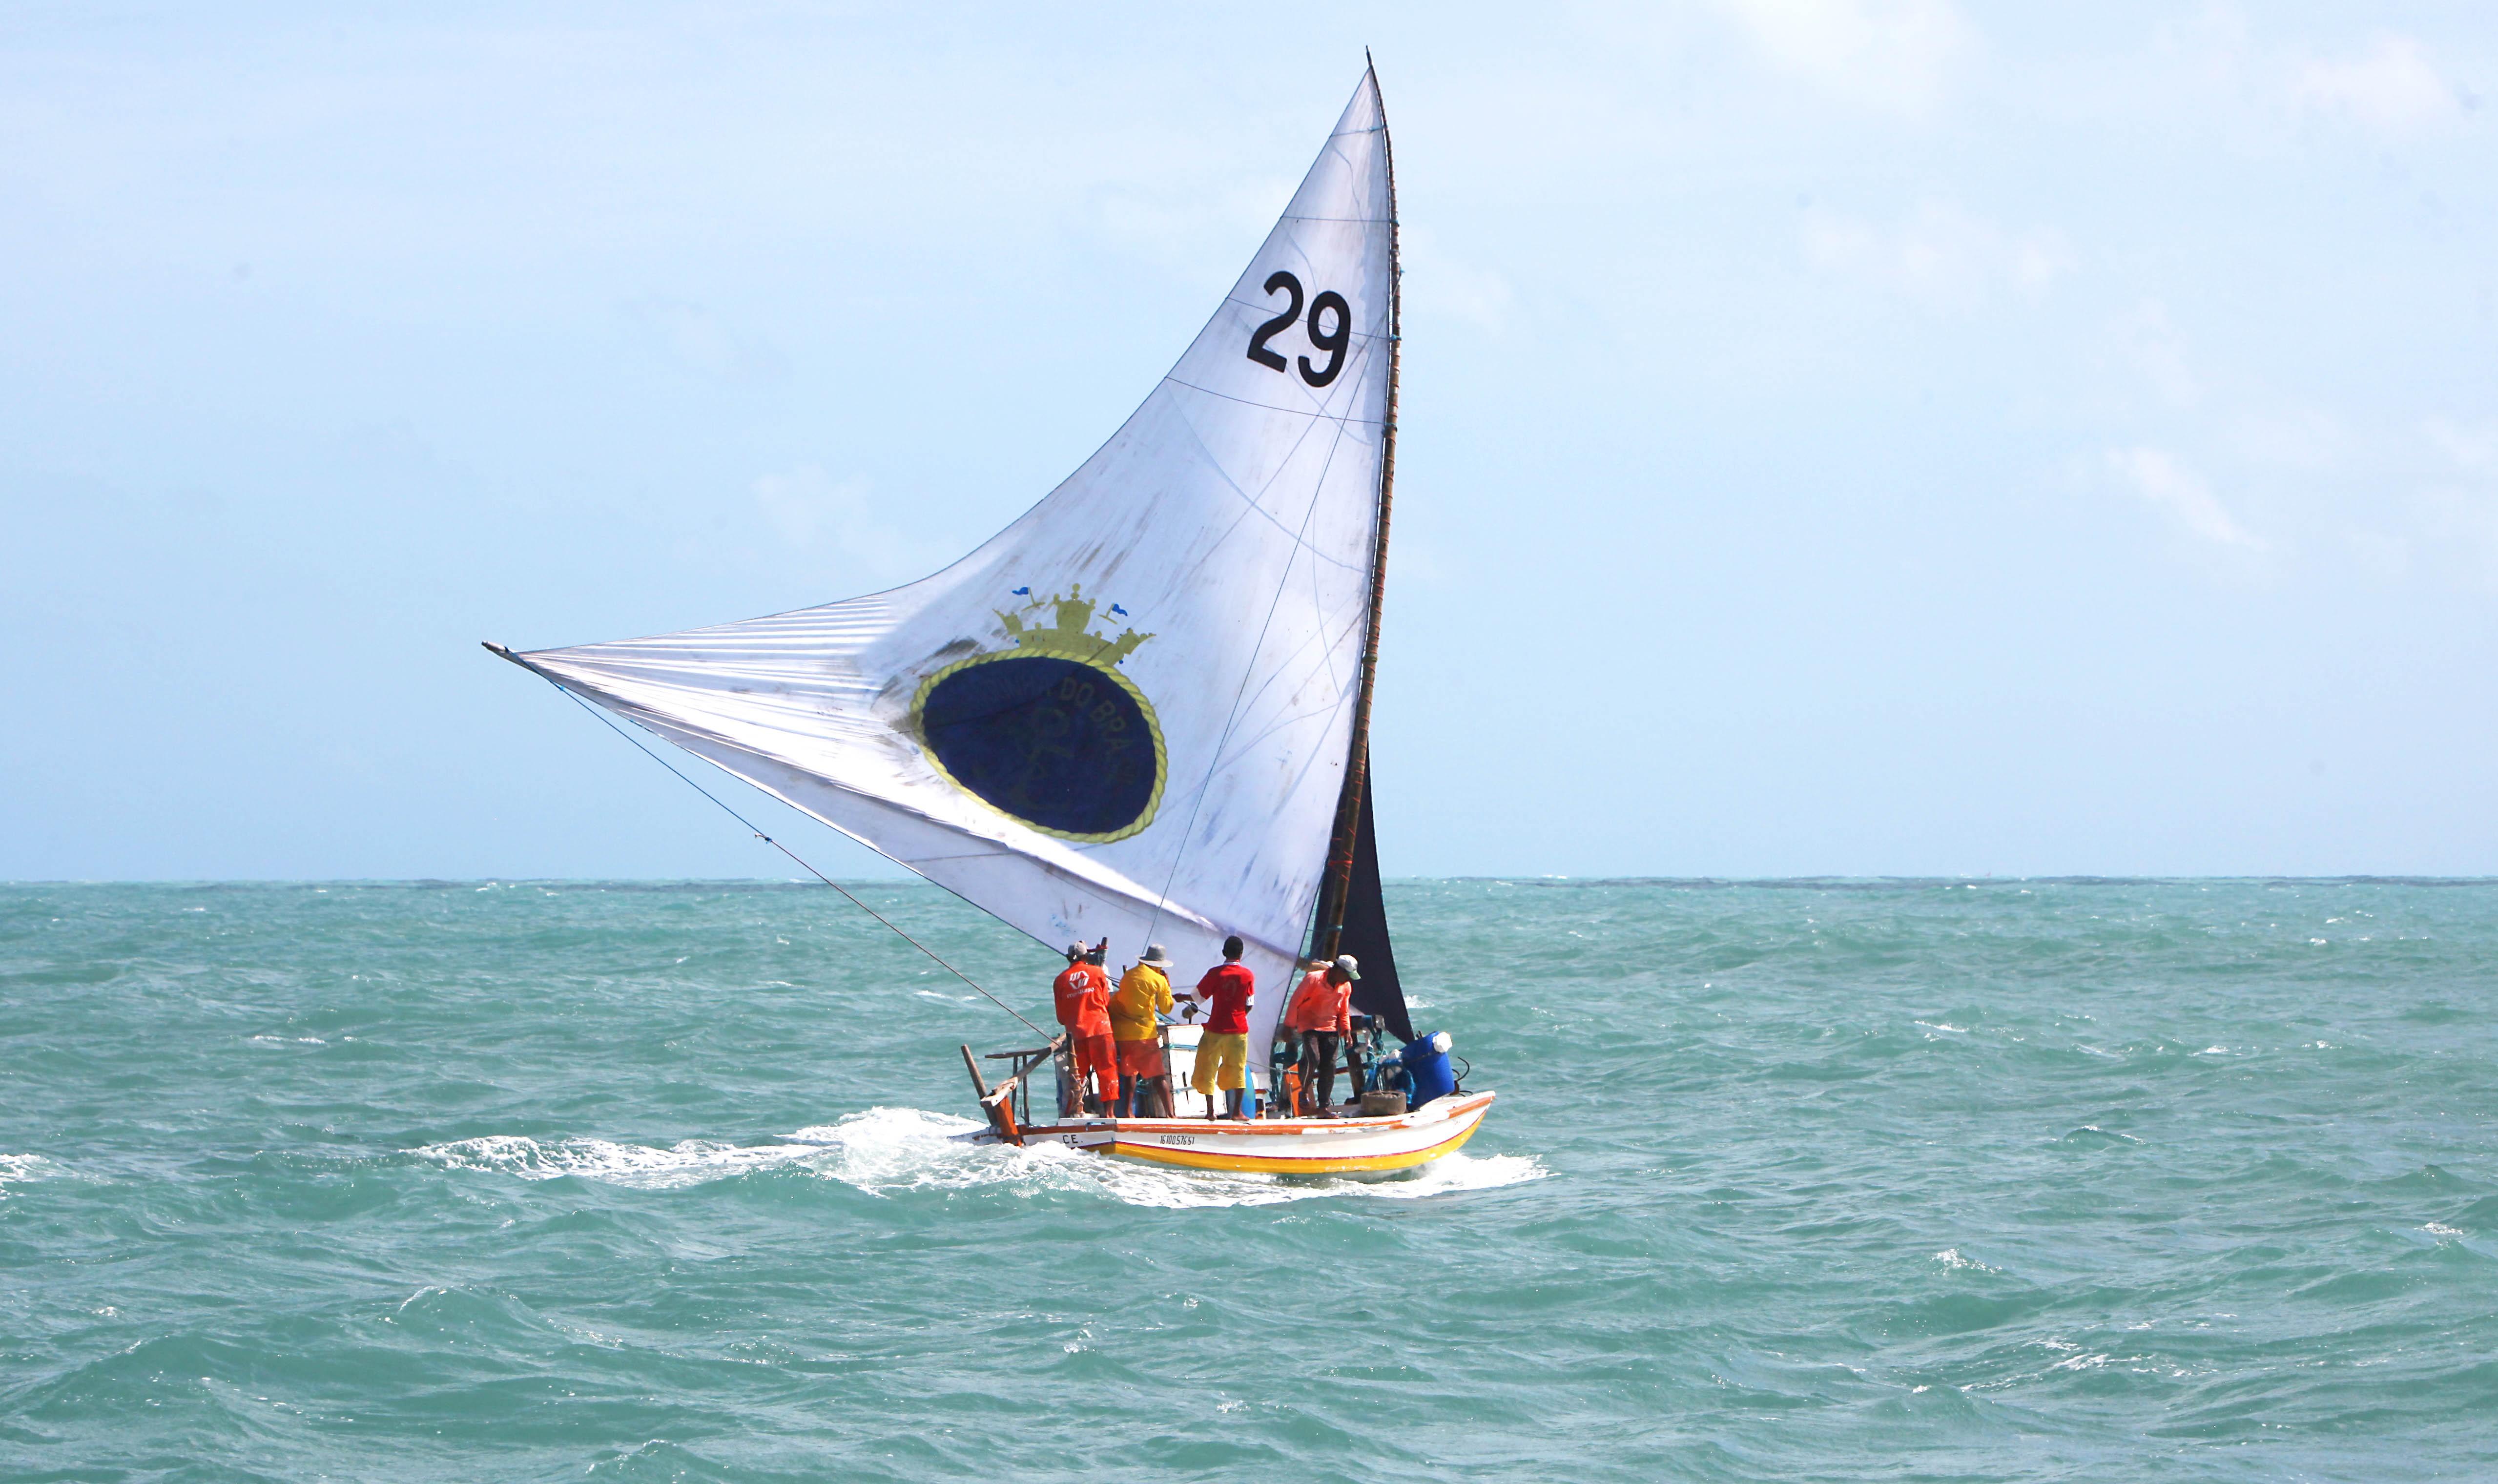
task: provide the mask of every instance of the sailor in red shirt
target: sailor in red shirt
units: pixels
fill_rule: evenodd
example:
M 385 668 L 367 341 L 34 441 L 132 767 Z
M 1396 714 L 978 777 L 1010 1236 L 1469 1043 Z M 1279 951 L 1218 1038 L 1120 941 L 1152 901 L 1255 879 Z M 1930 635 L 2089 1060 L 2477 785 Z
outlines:
M 1237 935 L 1227 938 L 1224 945 L 1225 963 L 1205 973 L 1194 994 L 1211 1006 L 1197 1051 L 1191 1084 L 1195 1091 L 1209 1098 L 1218 1084 L 1226 1090 L 1227 1116 L 1241 1119 L 1246 1081 L 1248 1013 L 1254 998 L 1254 973 L 1238 962 L 1246 948 Z
M 1074 1065 L 1078 1112 L 1108 1113 L 1116 1103 L 1119 1085 L 1116 1051 L 1106 1009 L 1112 985 L 1097 955 L 1106 951 L 1106 938 L 1101 948 L 1090 952 L 1080 944 L 1070 945 L 1065 952 L 1070 965 L 1056 980 L 1053 987 L 1058 1021 L 1066 1028 Z M 1083 1087 L 1089 1079 L 1094 1086 L 1094 1106 L 1085 1108 Z

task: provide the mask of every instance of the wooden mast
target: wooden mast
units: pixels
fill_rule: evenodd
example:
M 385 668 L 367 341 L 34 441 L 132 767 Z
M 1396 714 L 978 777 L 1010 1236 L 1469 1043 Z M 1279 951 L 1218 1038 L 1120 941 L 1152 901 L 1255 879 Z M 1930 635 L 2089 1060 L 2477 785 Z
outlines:
M 1391 235 L 1390 369 L 1383 434 L 1383 451 L 1367 618 L 1345 779 L 1330 838 L 1312 937 L 1311 956 L 1328 960 L 1337 956 L 1346 915 L 1367 771 L 1367 754 L 1374 683 L 1380 638 L 1395 458 L 1401 345 L 1401 274 L 1393 150 L 1374 67 L 1368 75 L 1379 114 L 1387 179 Z

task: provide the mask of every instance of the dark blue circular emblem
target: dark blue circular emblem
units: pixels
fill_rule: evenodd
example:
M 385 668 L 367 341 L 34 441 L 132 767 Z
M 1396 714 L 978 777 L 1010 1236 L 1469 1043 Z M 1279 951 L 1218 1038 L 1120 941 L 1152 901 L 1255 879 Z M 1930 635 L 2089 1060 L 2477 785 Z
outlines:
M 993 807 L 1049 834 L 1088 841 L 1115 840 L 1143 828 L 1160 799 L 1163 760 L 1159 733 L 1140 693 L 1120 674 L 1071 659 L 1006 652 L 969 660 L 938 675 L 920 697 L 917 720 L 925 747 L 953 781 Z

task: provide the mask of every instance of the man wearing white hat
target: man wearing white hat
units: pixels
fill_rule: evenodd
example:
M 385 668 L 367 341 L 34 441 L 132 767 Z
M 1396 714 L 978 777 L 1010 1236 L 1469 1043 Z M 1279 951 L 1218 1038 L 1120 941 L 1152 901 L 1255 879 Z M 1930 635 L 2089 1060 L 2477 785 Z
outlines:
M 1159 1016 L 1169 1013 L 1174 1005 L 1167 975 L 1171 963 L 1161 944 L 1151 944 L 1138 963 L 1125 973 L 1107 1010 L 1115 1042 L 1120 1086 L 1119 1113 L 1124 1116 L 1169 1116 L 1168 1071 L 1161 1036 Z
M 1312 1093 L 1317 1117 L 1333 1117 L 1334 1074 L 1343 1044 L 1351 1029 L 1349 1002 L 1352 985 L 1360 978 L 1357 958 L 1345 953 L 1329 965 L 1314 964 L 1296 991 L 1285 1016 L 1285 1028 L 1298 1037 L 1300 1073 L 1303 1089 Z

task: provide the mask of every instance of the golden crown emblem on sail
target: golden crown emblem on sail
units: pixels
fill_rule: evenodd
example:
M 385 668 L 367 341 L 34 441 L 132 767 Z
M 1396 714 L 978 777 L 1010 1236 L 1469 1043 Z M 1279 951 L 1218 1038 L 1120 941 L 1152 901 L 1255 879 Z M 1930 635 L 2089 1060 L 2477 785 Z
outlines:
M 1099 604 L 1074 584 L 1064 594 L 1033 597 L 1029 587 L 1015 593 L 1031 599 L 1018 609 L 996 611 L 1011 647 L 974 655 L 939 669 L 920 685 L 911 708 L 910 726 L 932 765 L 953 785 L 1028 827 L 1061 839 L 1103 844 L 1135 835 L 1152 823 L 1168 774 L 1166 747 L 1151 701 L 1117 665 L 1154 635 L 1129 628 L 1115 638 L 1091 631 Z M 1026 622 L 1047 609 L 1048 623 Z
M 1132 627 L 1113 641 L 1087 631 L 1098 604 L 1081 597 L 1081 584 L 1073 584 L 1069 595 L 1034 599 L 1018 611 L 998 611 L 998 617 L 1022 653 L 1056 654 L 1089 662 L 1115 665 L 1155 634 L 1137 633 Z M 1054 610 L 1054 621 L 1047 627 L 1026 627 L 1021 615 L 1046 607 Z

